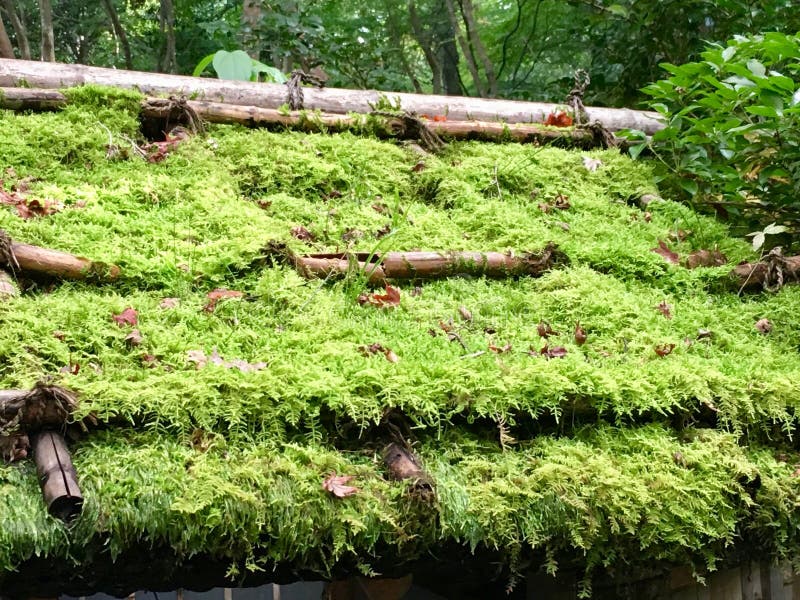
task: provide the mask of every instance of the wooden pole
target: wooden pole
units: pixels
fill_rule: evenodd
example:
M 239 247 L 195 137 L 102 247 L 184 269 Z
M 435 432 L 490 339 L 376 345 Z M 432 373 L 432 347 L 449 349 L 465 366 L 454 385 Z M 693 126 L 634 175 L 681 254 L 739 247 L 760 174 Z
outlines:
M 526 275 L 539 276 L 558 264 L 566 264 L 569 259 L 554 245 L 549 243 L 541 253 L 528 253 L 518 256 L 496 252 L 477 252 L 463 251 L 441 252 L 393 252 L 372 255 L 364 253 L 346 254 L 317 254 L 301 256 L 288 256 L 301 275 L 308 278 L 324 278 L 344 275 L 351 272 L 367 273 L 371 284 L 382 284 L 388 279 L 430 279 L 463 275 L 497 278 Z
M 83 504 L 83 498 L 77 480 L 77 475 L 67 448 L 65 440 L 61 434 L 51 431 L 45 431 L 33 436 L 32 441 L 33 452 L 40 484 L 48 512 L 53 516 L 67 522 L 74 520 L 81 512 Z
M 147 95 L 182 95 L 206 101 L 277 109 L 287 103 L 287 87 L 279 84 L 233 81 L 102 68 L 79 65 L 4 59 L 0 59 L 0 87 L 27 87 L 56 89 L 90 83 L 138 90 Z M 394 103 L 399 101 L 401 109 L 419 114 L 442 115 L 453 121 L 500 121 L 508 123 L 543 123 L 548 115 L 564 108 L 555 104 L 490 99 L 327 88 L 304 88 L 304 109 L 345 114 L 349 112 L 370 113 L 382 98 Z M 598 121 L 609 130 L 614 131 L 624 128 L 639 129 L 650 135 L 663 127 L 656 113 L 626 109 L 587 107 L 586 111 L 590 122 Z
M 207 123 L 239 124 L 249 127 L 272 126 L 283 126 L 314 131 L 342 131 L 367 125 L 367 115 L 345 115 L 327 112 L 283 111 L 275 109 L 195 100 L 187 100 L 185 104 Z M 443 138 L 494 141 L 540 142 L 545 143 L 562 140 L 584 146 L 596 145 L 593 133 L 584 129 L 566 128 L 553 128 L 531 123 L 504 123 L 493 121 L 437 121 L 427 120 L 428 128 Z M 21 88 L 0 88 L 0 107 L 15 110 L 31 110 L 35 111 L 56 110 L 67 105 L 68 101 L 65 95 L 56 90 Z M 166 99 L 149 97 L 142 102 L 141 117 L 167 119 L 175 123 L 179 123 L 183 112 L 176 103 Z M 377 117 L 386 123 L 386 135 L 390 137 L 404 137 L 404 132 L 399 120 L 384 116 Z
M 94 261 L 67 253 L 12 241 L 4 231 L 0 228 L 0 268 L 5 268 L 15 273 L 22 272 L 31 275 L 36 275 L 75 280 L 82 280 L 94 278 L 113 280 L 117 279 L 121 273 L 119 267 Z

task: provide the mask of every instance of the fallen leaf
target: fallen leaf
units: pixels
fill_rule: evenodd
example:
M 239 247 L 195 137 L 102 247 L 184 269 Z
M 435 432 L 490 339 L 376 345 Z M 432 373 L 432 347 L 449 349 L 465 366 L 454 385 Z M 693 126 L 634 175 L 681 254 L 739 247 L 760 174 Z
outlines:
M 400 360 L 396 353 L 392 350 L 390 348 L 386 348 L 384 351 L 384 355 L 387 361 L 391 363 L 396 363 Z
M 375 203 L 371 206 L 373 210 L 374 210 L 380 214 L 389 214 L 390 210 L 389 206 L 385 203 Z
M 589 172 L 595 172 L 599 167 L 603 165 L 602 160 L 598 159 L 587 156 L 583 156 L 583 165 L 585 169 Z
M 660 357 L 664 357 L 671 354 L 675 347 L 675 343 L 665 344 L 657 345 L 654 350 L 656 354 Z
M 206 356 L 204 351 L 200 350 L 188 350 L 187 353 L 187 361 L 192 362 L 196 364 L 196 368 L 199 369 L 203 367 L 207 364 L 208 360 Z
M 539 354 L 544 356 L 548 359 L 555 358 L 561 358 L 565 357 L 568 351 L 565 347 L 558 346 L 550 347 L 546 342 L 539 352 Z
M 270 208 L 272 204 L 272 201 L 262 200 L 264 199 L 258 199 L 257 201 L 256 199 L 256 204 L 262 209 L 266 210 Z
M 552 211 L 553 206 L 548 203 L 539 203 L 538 205 L 539 211 L 540 209 L 543 213 L 547 214 Z
M 773 328 L 773 324 L 766 318 L 762 318 L 757 321 L 754 326 L 756 330 L 765 335 L 771 332 Z
M 683 230 L 681 229 L 677 229 L 679 230 L 670 232 L 669 237 L 671 239 L 678 242 L 682 242 L 690 236 L 692 232 Z
M 552 336 L 559 335 L 559 333 L 553 330 L 550 324 L 547 321 L 541 320 L 537 326 L 537 331 L 539 336 L 546 339 Z
M 163 309 L 167 309 L 176 308 L 180 302 L 179 298 L 169 297 L 163 299 L 159 305 L 159 308 Z
M 668 319 L 672 319 L 671 306 L 666 301 L 662 301 L 657 305 L 654 308 L 660 312 L 664 317 Z
M 460 306 L 458 310 L 458 311 L 460 315 L 464 321 L 471 322 L 473 319 L 472 313 L 464 306 Z
M 643 216 L 644 221 L 648 223 L 650 223 L 652 220 L 652 213 L 648 211 L 646 211 Z
M 487 346 L 489 350 L 495 353 L 500 354 L 509 352 L 512 348 L 512 344 L 508 343 L 500 348 L 492 343 Z
M 140 359 L 143 366 L 150 368 L 154 368 L 158 363 L 158 358 L 154 355 L 145 353 L 141 355 Z
M 411 168 L 412 172 L 419 172 L 425 169 L 426 165 L 424 161 L 419 161 Z
M 125 337 L 125 341 L 129 346 L 134 347 L 141 345 L 143 341 L 143 337 L 138 329 L 134 329 Z
M 657 240 L 659 245 L 657 248 L 652 248 L 651 251 L 655 252 L 664 258 L 664 259 L 673 264 L 679 264 L 679 254 L 669 249 L 665 242 L 661 240 Z
M 376 231 L 373 236 L 377 239 L 381 239 L 387 235 L 392 232 L 391 224 L 387 223 Z
M 386 294 L 380 294 L 376 293 L 368 294 L 361 294 L 358 299 L 359 304 L 363 305 L 366 304 L 382 308 L 389 307 L 397 307 L 400 303 L 400 293 L 399 289 L 395 288 L 388 284 L 385 287 Z
M 700 249 L 693 252 L 688 255 L 686 261 L 686 268 L 693 269 L 699 267 L 714 267 L 726 265 L 728 261 L 726 256 L 718 250 L 704 250 Z
M 22 200 L 16 204 L 18 216 L 24 219 L 31 219 L 38 217 L 50 215 L 60 211 L 64 206 L 53 201 L 46 200 L 42 202 L 36 199 L 30 200 Z
M 222 299 L 231 298 L 242 298 L 245 294 L 240 291 L 229 290 L 225 288 L 216 288 L 207 294 L 209 301 L 202 309 L 206 312 L 214 312 L 218 301 Z
M 431 119 L 435 122 L 446 122 L 447 120 L 447 116 L 443 115 L 434 115 Z
M 448 333 L 452 332 L 454 328 L 454 324 L 451 318 L 448 322 L 445 322 L 441 320 L 438 322 L 440 328 L 444 331 Z
M 571 207 L 571 203 L 569 201 L 569 197 L 563 194 L 558 194 L 555 199 L 554 203 L 554 207 L 561 210 L 567 210 Z
M 564 222 L 563 222 L 558 221 L 554 224 L 559 227 L 563 230 L 569 232 L 571 228 L 570 229 L 570 225 Z
M 375 354 L 379 352 L 384 352 L 384 347 L 378 343 L 374 343 L 369 345 L 362 345 L 358 347 L 359 352 L 364 356 L 369 356 Z
M 574 333 L 574 338 L 575 342 L 578 346 L 582 346 L 586 342 L 587 336 L 585 330 L 581 327 L 580 322 L 576 322 Z
M 549 113 L 544 122 L 545 125 L 557 127 L 568 127 L 573 125 L 573 118 L 569 114 L 562 110 Z
M 80 364 L 76 363 L 71 363 L 60 368 L 59 371 L 61 373 L 75 375 L 79 374 L 80 368 Z
M 64 341 L 66 336 L 65 332 L 58 330 L 56 330 L 52 332 L 53 337 L 59 340 L 60 341 Z
M 138 321 L 138 314 L 136 310 L 131 307 L 126 307 L 120 314 L 116 315 L 112 315 L 113 320 L 121 327 L 128 325 L 133 326 L 137 325 Z
M 698 330 L 697 340 L 704 340 L 708 339 L 709 340 L 713 338 L 713 332 L 707 329 L 701 329 L 703 328 L 699 329 Z
M 312 242 L 315 241 L 315 237 L 309 230 L 302 226 L 296 226 L 291 229 L 291 235 L 297 239 L 303 241 L 308 241 Z
M 329 492 L 339 498 L 344 498 L 355 494 L 359 492 L 359 488 L 353 486 L 347 485 L 355 477 L 351 475 L 344 475 L 340 476 L 332 473 L 323 481 L 322 485 L 323 489 Z
M 488 335 L 492 335 L 496 333 L 496 328 L 495 328 L 491 326 L 486 326 L 488 327 L 484 327 L 483 332 Z
M 355 228 L 349 228 L 343 233 L 341 237 L 344 242 L 349 242 L 357 240 L 363 238 L 364 234 L 363 232 Z

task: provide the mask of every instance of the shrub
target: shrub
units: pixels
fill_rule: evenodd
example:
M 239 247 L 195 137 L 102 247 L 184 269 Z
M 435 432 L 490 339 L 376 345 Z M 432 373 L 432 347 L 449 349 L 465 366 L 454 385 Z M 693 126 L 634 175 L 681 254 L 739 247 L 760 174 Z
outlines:
M 737 233 L 747 233 L 774 221 L 786 225 L 796 238 L 800 227 L 800 35 L 768 34 L 733 38 L 725 47 L 714 45 L 701 55 L 703 60 L 682 65 L 662 64 L 671 76 L 646 87 L 643 91 L 653 98 L 649 104 L 666 119 L 666 128 L 654 135 L 650 146 L 664 168 L 663 182 L 674 193 L 687 199 L 695 208 L 712 210 L 730 219 Z

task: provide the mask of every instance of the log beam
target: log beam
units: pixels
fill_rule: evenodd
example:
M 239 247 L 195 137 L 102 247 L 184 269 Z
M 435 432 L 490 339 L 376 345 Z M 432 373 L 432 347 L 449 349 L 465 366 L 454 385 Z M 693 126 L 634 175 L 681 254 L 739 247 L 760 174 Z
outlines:
M 0 59 L 0 87 L 25 87 L 55 89 L 86 84 L 94 84 L 138 90 L 147 95 L 181 95 L 207 101 L 276 109 L 287 103 L 287 87 L 280 84 L 246 82 L 121 70 L 80 65 L 5 59 Z M 480 120 L 513 123 L 543 123 L 549 114 L 559 110 L 559 105 L 554 104 L 490 99 L 327 88 L 304 88 L 304 109 L 345 114 L 350 112 L 369 113 L 383 98 L 393 102 L 399 101 L 402 110 L 431 115 L 445 115 L 449 120 L 460 121 Z M 625 128 L 638 129 L 650 135 L 663 127 L 656 113 L 626 109 L 587 107 L 586 111 L 590 122 L 598 121 L 611 132 Z
M 9 270 L 13 273 L 20 272 L 30 275 L 34 275 L 74 280 L 82 280 L 94 278 L 113 280 L 118 279 L 121 270 L 116 266 L 94 261 L 64 252 L 12 241 L 10 237 L 0 228 L 0 268 Z
M 498 278 L 518 276 L 539 276 L 557 265 L 567 263 L 569 259 L 553 244 L 548 244 L 540 253 L 526 253 L 519 256 L 496 252 L 453 251 L 449 252 L 389 252 L 384 254 L 346 253 L 302 255 L 289 255 L 288 259 L 303 276 L 309 278 L 323 278 L 343 276 L 354 271 L 367 274 L 371 284 L 381 284 L 390 279 L 431 279 L 465 275 Z
M 72 522 L 81 512 L 83 504 L 83 498 L 78 483 L 76 471 L 74 467 L 63 436 L 59 433 L 52 431 L 44 431 L 33 436 L 32 441 L 33 454 L 37 469 L 37 473 L 47 509 L 51 515 L 66 522 Z

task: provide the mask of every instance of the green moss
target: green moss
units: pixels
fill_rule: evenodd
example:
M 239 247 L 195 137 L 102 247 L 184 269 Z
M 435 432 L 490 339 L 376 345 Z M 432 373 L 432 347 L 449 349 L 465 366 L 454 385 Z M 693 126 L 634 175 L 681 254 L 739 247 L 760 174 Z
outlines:
M 67 91 L 73 104 L 62 113 L 27 115 L 0 112 L 1 162 L 15 171 L 4 176 L 5 187 L 31 176 L 29 196 L 63 202 L 64 210 L 44 218 L 22 221 L 11 207 L 0 207 L 0 226 L 14 238 L 120 265 L 124 278 L 112 285 L 68 283 L 29 289 L 22 297 L 0 304 L 0 388 L 24 387 L 49 374 L 82 394 L 81 416 L 93 411 L 108 429 L 89 433 L 76 447 L 75 458 L 87 500 L 86 515 L 69 533 L 45 517 L 30 464 L 1 467 L 0 567 L 7 570 L 33 554 L 90 560 L 89 548 L 107 543 L 116 553 L 139 542 L 166 543 L 185 555 L 202 550 L 238 562 L 288 561 L 323 573 L 335 563 L 390 547 L 407 559 L 447 542 L 502 548 L 512 558 L 535 548 L 561 558 L 579 551 L 587 568 L 628 561 L 664 560 L 713 565 L 740 536 L 774 556 L 787 554 L 794 543 L 796 479 L 772 453 L 792 440 L 797 415 L 800 290 L 789 286 L 777 294 L 741 297 L 727 287 L 728 267 L 687 270 L 651 251 L 662 239 L 683 256 L 695 249 L 718 247 L 734 262 L 757 257 L 722 225 L 669 201 L 651 203 L 647 217 L 631 200 L 657 191 L 648 168 L 612 151 L 587 153 L 512 144 L 453 143 L 440 155 L 421 158 L 410 150 L 365 136 L 280 133 L 219 126 L 184 144 L 160 164 L 147 164 L 133 153 L 140 95 L 90 88 Z M 402 305 L 387 311 L 356 303 L 365 283 L 354 276 L 339 282 L 306 281 L 290 268 L 264 266 L 264 248 L 273 239 L 296 251 L 450 249 L 534 252 L 555 241 L 572 262 L 535 280 L 454 279 L 401 285 Z M 380 443 L 368 445 L 363 453 L 342 452 L 393 408 L 405 415 L 438 489 L 435 511 L 416 513 L 402 484 L 388 483 L 375 458 Z M 341 502 L 324 494 L 320 481 L 330 471 L 357 474 L 362 492 Z M 247 373 L 212 364 L 197 369 L 188 352 L 216 352 L 225 359 L 267 364 Z M 112 317 L 128 306 L 138 311 L 142 344 L 132 347 Z M 567 349 L 564 359 L 544 359 L 536 326 L 544 319 L 560 334 L 548 342 Z M 209 291 L 222 286 L 246 293 L 244 298 L 221 300 L 213 312 L 203 311 Z M 358 347 L 377 343 L 394 350 L 400 362 L 362 354 Z M 498 423 L 519 442 L 503 453 L 496 442 Z M 188 439 L 199 431 L 214 443 L 206 453 L 194 450 Z M 297 225 L 311 230 L 317 241 L 300 242 L 290 232 Z M 541 210 L 559 195 L 569 198 L 569 209 Z M 589 336 L 582 347 L 571 336 L 578 320 Z M 775 324 L 767 337 L 753 327 L 764 316 Z M 603 161 L 596 173 L 584 169 L 585 154 Z M 674 343 L 672 354 L 659 358 L 655 347 Z M 672 306 L 670 320 L 655 308 L 662 300 Z M 461 342 L 449 339 L 441 325 L 454 328 Z M 669 236 L 682 230 L 692 233 L 679 243 Z M 166 297 L 180 299 L 177 307 L 161 308 Z M 61 372 L 67 365 L 80 365 L 76 376 Z M 473 314 L 469 323 L 458 314 L 463 305 Z M 713 331 L 711 339 L 697 339 L 700 329 Z M 496 355 L 489 346 L 512 348 Z

